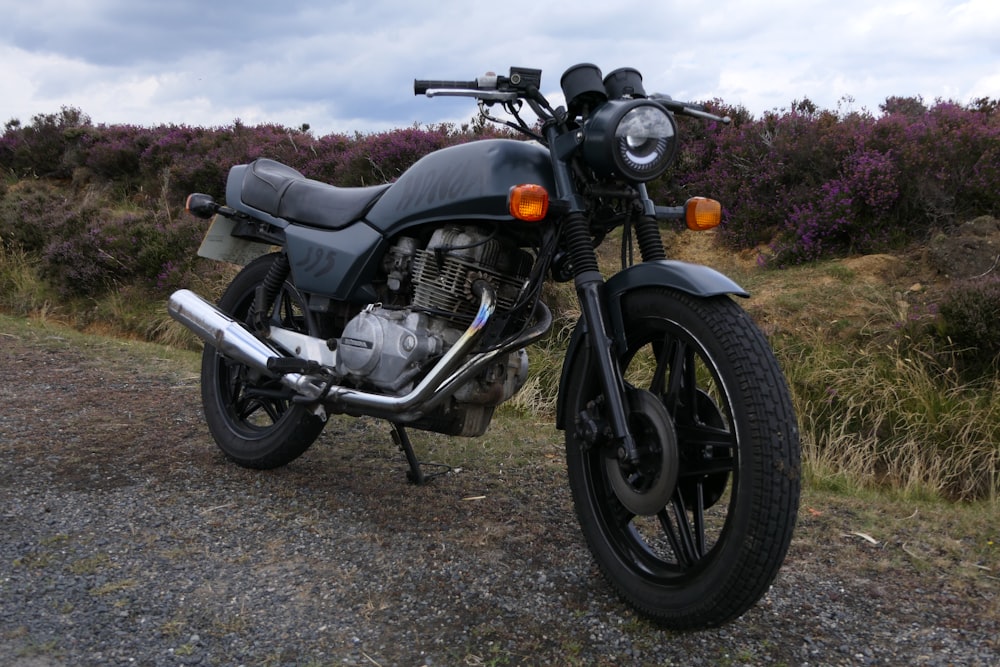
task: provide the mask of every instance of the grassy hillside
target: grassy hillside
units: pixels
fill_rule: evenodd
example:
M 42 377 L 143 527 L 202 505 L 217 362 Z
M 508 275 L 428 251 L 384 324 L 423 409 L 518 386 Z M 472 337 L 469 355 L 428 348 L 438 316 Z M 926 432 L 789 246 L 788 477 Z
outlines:
M 682 121 L 684 141 L 673 178 L 649 184 L 657 201 L 676 202 L 695 192 L 717 197 L 725 203 L 725 225 L 703 236 L 666 230 L 674 256 L 710 265 L 733 276 L 754 294 L 744 305 L 769 336 L 792 386 L 805 441 L 809 475 L 819 486 L 889 487 L 911 496 L 941 496 L 952 499 L 1000 499 L 1000 412 L 996 356 L 1000 349 L 1000 283 L 993 268 L 964 281 L 947 280 L 927 259 L 930 241 L 953 235 L 962 223 L 977 216 L 1000 214 L 1000 114 L 997 102 L 982 99 L 971 105 L 890 98 L 879 115 L 820 111 L 804 101 L 756 120 L 743 110 L 716 105 L 736 120 L 728 127 Z M 11 315 L 59 322 L 81 330 L 184 347 L 194 346 L 193 337 L 166 316 L 164 302 L 171 291 L 182 286 L 216 297 L 234 270 L 194 256 L 207 224 L 180 211 L 185 194 L 196 190 L 221 195 L 227 166 L 265 155 L 295 166 L 308 176 L 346 186 L 391 180 L 428 151 L 497 134 L 484 127 L 411 128 L 371 135 L 314 137 L 306 131 L 270 126 L 220 128 L 95 126 L 78 110 L 64 108 L 61 113 L 36 116 L 29 124 L 9 121 L 0 140 L 0 308 Z M 556 285 L 547 293 L 559 316 L 552 336 L 531 352 L 533 379 L 505 410 L 542 416 L 551 412 L 563 348 L 575 316 L 572 294 Z M 607 270 L 614 270 L 619 252 L 610 241 L 604 249 Z
M 706 264 L 729 274 L 753 294 L 743 304 L 770 338 L 790 384 L 802 428 L 807 476 L 819 488 L 892 488 L 907 497 L 940 497 L 952 499 L 1000 499 L 1000 380 L 993 372 L 967 377 L 960 372 L 961 360 L 935 333 L 939 322 L 931 305 L 946 292 L 948 284 L 923 263 L 916 249 L 905 255 L 880 254 L 822 261 L 778 271 L 759 267 L 752 254 L 727 251 L 708 233 L 669 234 L 673 257 Z M 4 311 L 20 316 L 51 321 L 106 335 L 146 339 L 182 349 L 199 347 L 194 337 L 166 316 L 164 301 L 125 284 L 98 297 L 59 298 L 38 275 L 37 266 L 27 255 L 6 249 L 0 255 L 0 292 Z M 528 352 L 533 374 L 527 385 L 500 413 L 547 419 L 553 408 L 563 349 L 576 316 L 571 293 L 565 285 L 549 287 L 548 301 L 559 310 L 551 337 Z M 215 297 L 224 285 L 225 271 L 214 285 L 206 282 L 193 287 Z M 619 254 L 610 242 L 603 253 L 608 258 Z

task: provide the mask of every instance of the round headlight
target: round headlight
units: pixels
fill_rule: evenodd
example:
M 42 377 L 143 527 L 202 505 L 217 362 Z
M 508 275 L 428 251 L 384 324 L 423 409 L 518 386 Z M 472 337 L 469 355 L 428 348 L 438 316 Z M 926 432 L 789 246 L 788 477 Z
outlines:
M 661 175 L 673 161 L 677 147 L 676 126 L 672 115 L 657 103 L 646 100 L 610 101 L 597 110 L 587 121 L 585 130 L 584 153 L 589 165 L 600 175 L 615 176 L 638 182 L 649 181 Z

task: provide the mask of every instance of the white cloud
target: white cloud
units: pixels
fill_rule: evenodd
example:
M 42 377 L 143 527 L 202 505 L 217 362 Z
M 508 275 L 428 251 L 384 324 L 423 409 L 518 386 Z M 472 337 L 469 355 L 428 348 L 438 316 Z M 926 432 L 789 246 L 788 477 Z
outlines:
M 448 120 L 468 121 L 476 111 L 472 101 L 413 98 L 413 78 L 470 78 L 488 70 L 504 72 L 511 64 L 543 68 L 543 93 L 557 93 L 560 73 L 577 62 L 594 62 L 607 71 L 627 65 L 642 70 L 647 89 L 695 100 L 719 98 L 758 113 L 807 97 L 822 107 L 834 108 L 845 95 L 871 111 L 892 94 L 953 98 L 963 103 L 975 97 L 1000 97 L 1000 3 L 993 1 L 897 0 L 873 5 L 866 0 L 737 2 L 729 0 L 698 6 L 690 2 L 623 0 L 613 3 L 582 0 L 573 5 L 516 0 L 500 4 L 445 0 L 430 4 L 383 0 L 318 3 L 306 0 L 219 2 L 185 0 L 157 3 L 134 0 L 35 0 L 31 3 L 0 1 L 0 116 L 27 119 L 35 113 L 50 113 L 65 105 L 77 106 L 99 123 L 223 125 L 238 117 L 249 123 L 310 124 L 318 133 L 368 131 Z

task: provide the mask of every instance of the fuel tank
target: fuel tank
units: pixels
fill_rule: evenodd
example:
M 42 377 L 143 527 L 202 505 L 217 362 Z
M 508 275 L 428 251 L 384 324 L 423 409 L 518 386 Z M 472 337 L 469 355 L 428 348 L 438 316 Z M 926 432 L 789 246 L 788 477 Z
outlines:
M 532 183 L 544 186 L 554 199 L 556 194 L 548 150 L 536 143 L 504 139 L 477 141 L 446 148 L 423 157 L 402 175 L 375 204 L 364 219 L 388 238 L 412 225 L 451 220 L 513 220 L 508 211 L 507 199 L 510 188 L 519 184 Z

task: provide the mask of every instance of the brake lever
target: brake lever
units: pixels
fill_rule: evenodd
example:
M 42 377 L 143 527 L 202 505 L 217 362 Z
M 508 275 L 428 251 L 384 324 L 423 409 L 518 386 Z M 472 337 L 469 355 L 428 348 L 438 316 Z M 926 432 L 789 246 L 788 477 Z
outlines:
M 504 102 L 513 101 L 519 99 L 520 95 L 515 92 L 483 91 L 473 91 L 429 90 L 424 94 L 429 98 L 438 97 L 469 97 L 492 102 Z

